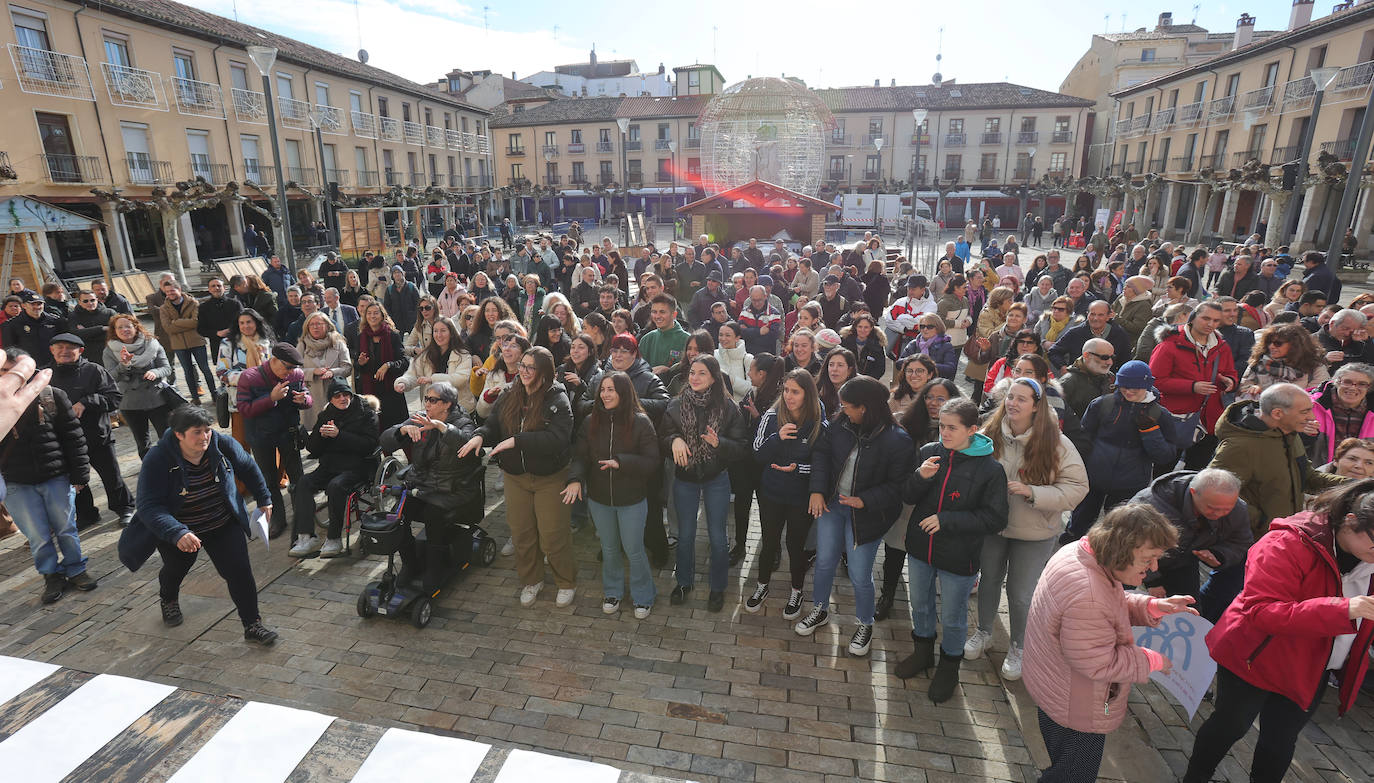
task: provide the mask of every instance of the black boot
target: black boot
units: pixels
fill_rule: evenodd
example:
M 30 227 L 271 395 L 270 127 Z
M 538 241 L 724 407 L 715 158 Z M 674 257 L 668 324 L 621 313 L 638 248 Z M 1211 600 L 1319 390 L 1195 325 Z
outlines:
M 888 619 L 895 599 L 891 593 L 884 591 L 880 596 L 876 603 L 874 617 L 875 621 L 882 621 Z
M 895 675 L 902 679 L 908 679 L 929 670 L 935 664 L 934 651 L 935 637 L 917 637 L 913 632 L 914 651 L 911 655 L 899 662 L 894 671 Z
M 962 653 L 954 655 L 942 653 L 929 689 L 929 696 L 933 703 L 940 704 L 951 698 L 958 683 L 958 674 L 963 658 Z

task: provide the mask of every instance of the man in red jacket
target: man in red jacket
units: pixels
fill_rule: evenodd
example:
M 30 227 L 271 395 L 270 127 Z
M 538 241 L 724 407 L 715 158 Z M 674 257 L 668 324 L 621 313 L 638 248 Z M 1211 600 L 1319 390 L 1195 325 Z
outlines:
M 1235 389 L 1239 381 L 1229 346 L 1216 332 L 1222 321 L 1223 312 L 1220 304 L 1210 301 L 1197 304 L 1188 321 L 1163 338 L 1152 352 L 1149 365 L 1161 395 L 1160 403 L 1174 414 L 1187 417 L 1200 413 L 1198 422 L 1207 434 L 1184 452 L 1185 469 L 1199 471 L 1209 462 L 1216 448 L 1215 425 L 1224 408 L 1222 395 Z

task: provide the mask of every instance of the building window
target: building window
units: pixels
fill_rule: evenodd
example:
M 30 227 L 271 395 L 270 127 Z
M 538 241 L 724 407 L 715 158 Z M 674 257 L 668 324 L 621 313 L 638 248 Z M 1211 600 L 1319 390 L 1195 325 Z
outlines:
M 351 111 L 355 111 L 361 113 L 364 111 L 362 103 L 362 98 L 361 93 L 354 91 L 350 91 L 350 107 Z
M 1000 131 L 1000 117 L 985 118 L 985 124 L 984 131 L 989 133 L 998 132 Z
M 553 147 L 557 145 L 556 136 L 556 131 L 546 131 L 544 142 L 545 146 Z
M 255 135 L 245 135 L 240 135 L 240 144 L 241 154 L 244 160 L 244 177 L 255 182 L 261 183 L 261 167 L 266 164 L 260 157 L 259 137 Z
M 573 183 L 582 183 L 586 182 L 585 163 L 581 161 L 576 161 L 572 163 L 571 179 Z
M 962 154 L 952 154 L 946 156 L 945 169 L 945 179 L 957 178 L 961 174 L 962 162 Z
M 865 178 L 872 179 L 876 177 L 880 170 L 881 160 L 879 155 L 867 155 L 865 161 Z
M 194 54 L 188 51 L 177 49 L 173 49 L 173 60 L 175 75 L 183 79 L 194 80 L 196 77 L 196 73 L 194 61 Z
M 36 14 L 24 12 L 11 6 L 11 15 L 14 23 L 18 45 L 34 49 L 49 50 L 50 48 L 45 18 Z
M 659 159 L 657 163 L 657 181 L 661 182 L 665 182 L 670 180 L 672 176 L 672 167 L 670 159 Z
M 522 134 L 518 133 L 513 133 L 508 135 L 508 154 L 524 154 L 522 138 Z
M 1154 62 L 1156 57 L 1156 49 L 1152 48 L 1141 49 L 1140 62 Z
M 700 140 L 700 132 L 695 121 L 688 123 L 687 136 L 687 140 Z
M 995 174 L 997 167 L 997 153 L 983 153 L 981 156 L 979 173 L 980 177 L 987 177 Z
M 1020 129 L 1021 132 L 1033 132 L 1036 130 L 1037 118 L 1033 116 L 1021 118 Z
M 523 165 L 519 163 L 511 164 L 511 180 L 519 180 L 523 179 Z
M 1063 152 L 1053 152 L 1050 156 L 1049 170 L 1053 172 L 1061 172 L 1066 170 L 1066 165 L 1067 155 Z
M 550 184 L 556 181 L 558 177 L 558 164 L 553 162 L 546 162 L 545 182 Z
M 525 110 L 525 104 L 514 104 L 513 109 L 513 113 L 523 113 Z
M 570 144 L 582 144 L 582 129 L 572 129 L 570 132 Z
M 377 97 L 378 114 L 382 117 L 389 117 L 389 107 L 387 98 L 383 97 Z
M 108 33 L 103 40 L 106 62 L 112 65 L 127 67 L 131 66 L 131 62 L 127 38 L 110 36 Z
M 411 113 L 411 105 L 407 102 L 402 102 L 402 121 L 408 122 L 412 120 Z
M 293 78 L 290 74 L 278 73 L 276 86 L 279 97 L 288 99 L 294 99 Z
M 1070 116 L 1056 116 L 1054 127 L 1054 131 L 1057 133 L 1067 132 L 1070 128 L 1071 118 Z
M 955 134 L 964 133 L 964 120 L 960 118 L 949 120 L 949 133 Z
M 600 144 L 607 144 L 611 142 L 610 131 L 608 128 L 600 128 L 598 139 Z
M 329 93 L 329 88 L 327 84 L 318 82 L 315 85 L 315 100 L 317 105 L 322 106 L 330 106 Z
M 600 178 L 604 181 L 610 181 L 613 177 L 613 165 L 611 161 L 600 161 L 599 168 L 599 172 Z
M 192 175 L 213 182 L 211 170 L 211 161 L 209 151 L 209 132 L 204 130 L 187 130 L 186 135 L 191 165 Z
M 248 81 L 247 66 L 244 64 L 230 62 L 231 87 L 245 91 L 249 90 Z
M 665 141 L 671 139 L 670 126 L 668 123 L 659 123 L 657 127 L 657 139 Z
M 640 131 L 640 126 L 636 124 L 632 124 L 628 126 L 627 135 L 627 140 L 633 142 L 637 142 L 641 140 Z
M 699 182 L 701 177 L 701 164 L 699 158 L 689 158 L 687 162 L 687 177 L 689 181 Z
M 868 126 L 868 135 L 875 137 L 881 137 L 883 133 L 883 119 L 880 117 L 876 118 L 870 118 Z
M 688 87 L 700 87 L 700 72 L 694 70 L 688 72 Z
M 841 155 L 831 155 L 828 169 L 832 178 L 838 177 L 842 176 L 846 166 L 845 156 Z

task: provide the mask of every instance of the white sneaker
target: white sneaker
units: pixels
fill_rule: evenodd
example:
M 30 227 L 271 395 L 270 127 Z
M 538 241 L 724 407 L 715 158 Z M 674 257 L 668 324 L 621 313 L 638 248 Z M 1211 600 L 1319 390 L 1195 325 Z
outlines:
M 332 558 L 340 556 L 343 550 L 342 539 L 327 539 L 324 543 L 320 550 L 320 558 Z
M 558 589 L 556 597 L 556 607 L 563 608 L 567 607 L 572 604 L 576 594 L 576 588 L 570 588 L 568 589 Z
M 1012 680 L 1017 680 L 1021 679 L 1022 673 L 1022 646 L 1015 643 L 1010 643 L 1007 655 L 1001 668 L 1001 675 L 1003 679 Z
M 520 596 L 520 602 L 523 607 L 529 607 L 533 605 L 539 593 L 542 590 L 543 582 L 537 584 L 524 586 L 521 591 Z
M 508 539 L 501 549 L 501 555 L 506 557 L 513 556 L 515 549 L 512 539 Z
M 966 660 L 974 660 L 978 659 L 991 647 L 992 639 L 992 632 L 980 629 L 976 629 L 974 633 L 968 638 L 964 647 L 964 656 Z
M 603 597 L 602 610 L 605 615 L 611 615 L 617 613 L 620 607 L 620 598 L 608 597 Z
M 643 620 L 649 617 L 651 610 L 651 606 L 646 606 L 636 605 L 634 608 L 634 617 L 638 620 Z
M 303 558 L 311 556 L 318 553 L 321 549 L 321 541 L 315 536 L 307 534 L 298 535 L 294 546 L 289 550 L 288 555 L 292 557 Z

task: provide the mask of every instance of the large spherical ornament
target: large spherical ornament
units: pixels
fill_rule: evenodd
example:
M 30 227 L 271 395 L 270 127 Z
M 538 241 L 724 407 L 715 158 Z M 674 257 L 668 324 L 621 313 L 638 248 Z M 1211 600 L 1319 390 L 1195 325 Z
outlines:
M 703 188 L 710 194 L 722 192 L 757 179 L 808 195 L 816 195 L 822 183 L 825 133 L 835 122 L 825 103 L 805 86 L 793 80 L 771 77 L 758 77 L 734 84 L 712 99 L 698 119 L 701 138 Z

